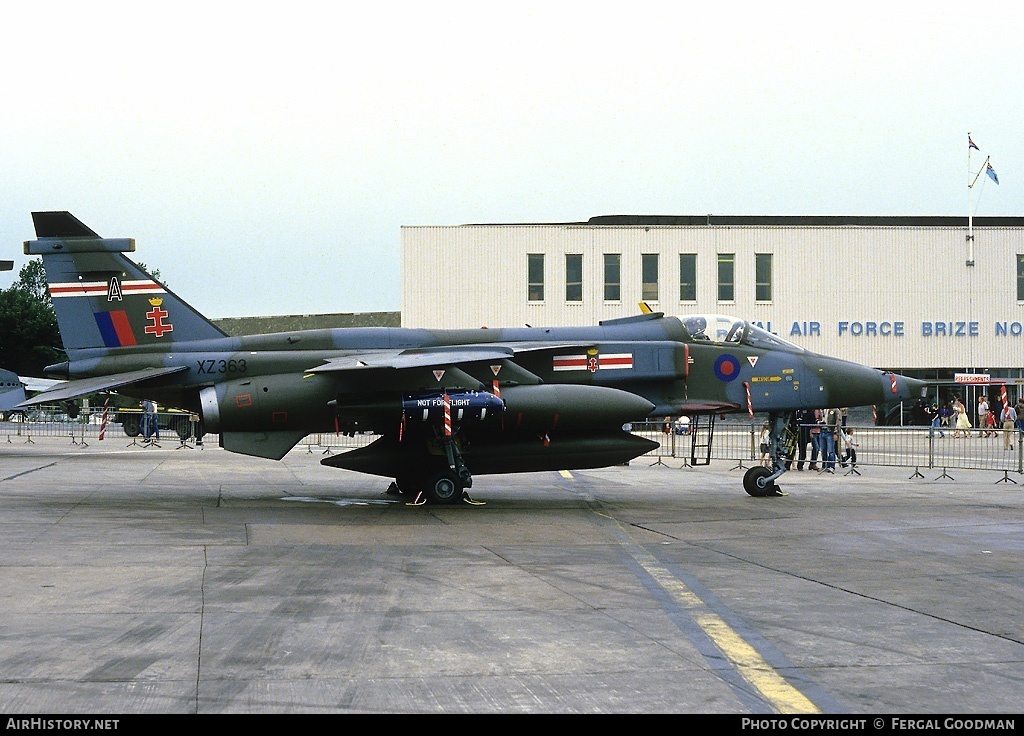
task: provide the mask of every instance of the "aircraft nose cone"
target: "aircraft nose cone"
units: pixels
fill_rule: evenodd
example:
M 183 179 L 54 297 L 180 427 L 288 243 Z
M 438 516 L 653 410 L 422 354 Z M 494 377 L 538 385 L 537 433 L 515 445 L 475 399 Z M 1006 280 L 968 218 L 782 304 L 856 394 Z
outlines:
M 927 382 L 893 373 L 883 374 L 883 377 L 889 381 L 889 400 L 913 400 L 924 397 L 927 387 Z
M 816 356 L 812 363 L 813 369 L 819 376 L 823 390 L 821 405 L 825 407 L 847 407 L 873 405 L 884 400 L 881 379 L 881 372 L 856 363 L 820 356 Z
M 813 364 L 815 369 L 822 378 L 825 405 L 839 407 L 865 406 L 918 398 L 922 397 L 926 382 L 893 373 L 884 373 L 876 369 L 854 363 L 828 358 L 817 358 Z

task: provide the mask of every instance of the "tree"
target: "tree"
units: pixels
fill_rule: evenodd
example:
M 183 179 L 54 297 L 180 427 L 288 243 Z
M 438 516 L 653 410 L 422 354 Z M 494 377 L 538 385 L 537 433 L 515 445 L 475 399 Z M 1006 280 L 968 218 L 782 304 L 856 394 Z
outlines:
M 52 305 L 41 259 L 34 259 L 26 264 L 19 273 L 19 280 L 7 290 L 0 290 L 0 367 L 25 376 L 42 376 L 44 367 L 62 361 L 65 357 L 55 314 Z
M 149 274 L 155 282 L 166 288 L 167 284 L 161 279 L 161 274 L 159 269 L 150 270 L 144 262 L 138 262 L 138 265 L 141 270 Z
M 6 290 L 0 290 L 0 366 L 23 376 L 42 376 L 44 366 L 59 362 L 65 358 L 54 311 L 51 305 L 35 296 L 27 289 L 15 285 Z
M 19 271 L 19 280 L 10 288 L 18 288 L 23 290 L 48 305 L 52 304 L 46 279 L 44 266 L 41 259 L 32 259 Z

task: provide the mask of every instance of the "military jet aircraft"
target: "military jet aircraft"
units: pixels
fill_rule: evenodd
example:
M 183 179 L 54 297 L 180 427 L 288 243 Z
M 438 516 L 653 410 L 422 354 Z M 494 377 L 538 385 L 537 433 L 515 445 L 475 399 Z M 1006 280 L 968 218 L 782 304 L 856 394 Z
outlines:
M 70 382 L 27 401 L 26 405 L 63 400 L 98 391 L 112 391 L 194 411 L 226 450 L 278 460 L 310 433 L 371 431 L 380 435 L 371 445 L 324 459 L 323 464 L 393 478 L 398 490 L 442 504 L 467 499 L 474 475 L 599 467 L 624 463 L 658 446 L 625 430 L 624 424 L 653 416 L 712 416 L 735 412 L 768 412 L 772 425 L 772 467 L 752 467 L 743 482 L 750 495 L 773 495 L 794 441 L 786 428 L 793 411 L 804 408 L 871 405 L 921 396 L 922 382 L 806 351 L 743 320 L 718 315 L 670 316 L 651 312 L 585 327 L 436 330 L 393 328 L 343 328 L 230 337 L 124 255 L 135 250 L 134 240 L 102 238 L 68 212 L 35 212 L 33 216 L 37 239 L 24 243 L 25 254 L 41 255 L 68 360 L 46 370 Z

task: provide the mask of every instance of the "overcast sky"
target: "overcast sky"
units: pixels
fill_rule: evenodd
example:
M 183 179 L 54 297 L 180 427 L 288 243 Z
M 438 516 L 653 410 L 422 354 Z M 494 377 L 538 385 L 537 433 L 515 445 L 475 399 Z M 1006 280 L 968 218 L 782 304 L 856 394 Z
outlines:
M 404 225 L 581 221 L 601 214 L 966 215 L 968 210 L 967 132 L 982 150 L 971 158 L 976 169 L 989 154 L 1001 184 L 981 177 L 973 191 L 976 215 L 1023 215 L 1024 134 L 1023 4 L 1007 2 L 763 3 L 575 2 L 459 3 L 359 2 L 222 3 L 21 2 L 5 6 L 0 33 L 0 174 L 3 178 L 0 258 L 14 258 L 16 271 L 0 274 L 0 287 L 9 287 L 26 261 L 21 242 L 33 238 L 32 210 L 68 210 L 103 236 L 136 238 L 135 258 L 159 270 L 169 287 L 210 317 L 390 310 L 400 309 L 400 228 Z M 454 272 L 447 289 L 474 275 Z

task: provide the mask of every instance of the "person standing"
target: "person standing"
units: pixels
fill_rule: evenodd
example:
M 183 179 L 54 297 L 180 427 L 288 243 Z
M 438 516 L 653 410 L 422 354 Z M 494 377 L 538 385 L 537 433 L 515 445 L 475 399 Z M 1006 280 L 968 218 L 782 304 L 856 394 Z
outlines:
M 811 426 L 814 421 L 814 415 L 813 410 L 802 410 L 794 414 L 792 430 L 796 435 L 797 439 L 797 462 L 796 467 L 798 471 L 803 471 L 807 456 L 807 446 L 811 441 Z
M 821 410 L 816 409 L 811 412 L 812 422 L 809 429 L 809 433 L 811 445 L 811 456 L 808 468 L 812 470 L 818 470 L 818 460 L 821 450 L 822 424 L 821 426 L 822 414 Z
M 971 436 L 970 432 L 971 424 L 964 405 L 958 396 L 953 399 L 954 404 L 955 420 L 955 428 L 954 437 L 962 436 L 968 438 Z
M 767 420 L 762 425 L 759 441 L 760 459 L 760 464 L 765 467 L 771 467 L 772 464 L 770 451 L 771 449 L 770 424 Z
M 937 431 L 940 437 L 945 437 L 944 432 L 942 428 L 940 412 L 937 405 L 932 405 L 930 412 L 931 417 L 931 424 L 930 422 L 932 437 Z
M 150 441 L 152 440 L 159 441 L 159 427 L 156 403 L 148 399 L 141 402 L 142 412 L 142 432 L 145 440 Z
M 1015 409 L 1008 401 L 1004 405 L 1000 417 L 1003 430 L 1004 442 L 1004 450 L 1013 450 L 1013 436 L 1016 430 L 1018 416 Z
M 836 443 L 838 434 L 838 430 L 841 425 L 841 412 L 837 409 L 833 408 L 826 411 L 825 421 L 825 425 L 822 431 L 822 442 L 823 466 L 826 472 L 834 473 L 836 461 Z
M 977 415 L 977 426 L 979 429 L 979 433 L 978 437 L 981 438 L 990 436 L 988 426 L 989 406 L 986 395 L 982 394 L 978 396 Z

